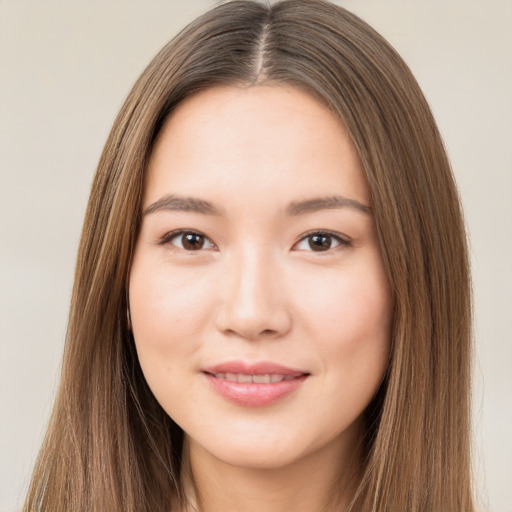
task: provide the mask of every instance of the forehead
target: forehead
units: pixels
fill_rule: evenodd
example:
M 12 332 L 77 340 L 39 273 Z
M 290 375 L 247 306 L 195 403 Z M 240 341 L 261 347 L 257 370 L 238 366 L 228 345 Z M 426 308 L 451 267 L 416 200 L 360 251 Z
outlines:
M 164 193 L 190 193 L 191 186 L 198 195 L 213 194 L 221 201 L 232 192 L 247 196 L 251 194 L 267 194 L 272 191 L 292 192 L 296 195 L 325 195 L 335 190 L 364 203 L 369 204 L 369 191 L 358 155 L 342 122 L 313 97 L 292 87 L 271 85 L 248 87 L 215 87 L 192 96 L 179 105 L 165 124 L 155 144 L 147 171 L 144 199 L 146 205 Z

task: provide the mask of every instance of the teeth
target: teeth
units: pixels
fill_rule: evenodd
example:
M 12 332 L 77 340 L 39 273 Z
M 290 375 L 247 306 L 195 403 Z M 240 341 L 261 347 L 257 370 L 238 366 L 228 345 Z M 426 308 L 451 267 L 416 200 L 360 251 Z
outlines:
M 295 378 L 294 376 L 287 376 L 276 374 L 253 375 L 245 374 L 223 373 L 214 374 L 216 378 L 229 381 L 241 383 L 276 383 L 287 380 L 291 380 Z
M 254 375 L 252 380 L 253 380 L 254 383 L 270 383 L 270 375 L 266 374 L 268 375 Z

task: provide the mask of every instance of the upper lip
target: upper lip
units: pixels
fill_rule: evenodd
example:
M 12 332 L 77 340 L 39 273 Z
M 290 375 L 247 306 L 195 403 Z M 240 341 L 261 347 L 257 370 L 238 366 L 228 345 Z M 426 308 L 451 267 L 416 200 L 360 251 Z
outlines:
M 272 362 L 265 361 L 253 363 L 248 363 L 241 361 L 230 361 L 203 368 L 202 371 L 210 374 L 229 373 L 251 375 L 265 375 L 269 374 L 289 376 L 297 376 L 309 374 L 309 372 L 302 370 L 288 367 Z

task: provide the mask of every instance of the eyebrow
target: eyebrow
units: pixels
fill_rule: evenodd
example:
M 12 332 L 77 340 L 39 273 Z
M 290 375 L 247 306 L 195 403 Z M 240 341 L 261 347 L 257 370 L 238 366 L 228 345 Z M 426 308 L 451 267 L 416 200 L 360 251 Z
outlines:
M 161 210 L 174 211 L 191 212 L 209 215 L 215 215 L 219 216 L 223 213 L 209 201 L 191 197 L 186 197 L 175 195 L 166 195 L 161 198 L 146 208 L 142 213 L 145 215 Z
M 291 216 L 295 216 L 314 212 L 324 210 L 332 209 L 349 208 L 365 214 L 371 214 L 371 207 L 364 204 L 356 200 L 347 198 L 339 195 L 317 198 L 293 202 L 287 208 L 286 213 Z
M 286 210 L 286 214 L 290 216 L 296 216 L 319 211 L 331 209 L 349 208 L 365 214 L 371 214 L 371 208 L 356 200 L 347 198 L 339 195 L 324 197 L 291 202 Z M 156 201 L 143 210 L 143 216 L 158 211 L 172 211 L 191 212 L 208 215 L 222 216 L 224 213 L 210 202 L 202 199 L 173 195 L 166 195 Z

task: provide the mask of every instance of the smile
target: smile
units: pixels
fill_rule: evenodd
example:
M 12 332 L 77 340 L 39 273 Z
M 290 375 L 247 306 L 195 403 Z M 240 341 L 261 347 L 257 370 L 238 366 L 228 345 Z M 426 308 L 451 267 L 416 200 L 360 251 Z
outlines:
M 241 362 L 228 362 L 201 370 L 212 390 L 230 402 L 242 407 L 263 407 L 274 403 L 299 390 L 311 373 L 286 367 L 278 364 L 265 362 L 253 364 L 248 364 Z
M 296 376 L 273 374 L 254 375 L 248 374 L 224 373 L 217 373 L 212 375 L 218 379 L 226 380 L 231 382 L 246 383 L 254 383 L 261 384 L 276 383 L 281 382 L 285 380 L 291 380 L 297 377 Z

